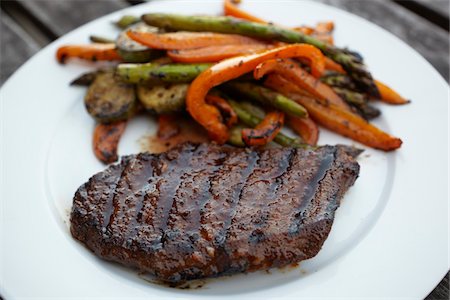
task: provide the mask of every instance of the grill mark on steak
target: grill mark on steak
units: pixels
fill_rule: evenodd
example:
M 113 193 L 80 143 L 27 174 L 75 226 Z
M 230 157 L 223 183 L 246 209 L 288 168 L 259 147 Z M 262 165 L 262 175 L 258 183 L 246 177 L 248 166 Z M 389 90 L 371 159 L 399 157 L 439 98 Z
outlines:
M 117 177 L 113 178 L 115 179 L 115 181 L 113 185 L 112 184 L 109 190 L 107 190 L 108 194 L 107 198 L 105 200 L 105 205 L 104 209 L 101 210 L 102 212 L 99 216 L 101 215 L 102 219 L 102 225 L 105 231 L 106 231 L 110 222 L 111 217 L 114 211 L 113 198 L 115 194 L 116 188 L 118 183 L 124 175 L 124 171 L 129 162 L 130 159 L 126 158 L 121 160 L 120 168 L 120 172 Z M 95 181 L 90 179 L 89 183 L 93 183 Z
M 358 152 L 344 147 L 323 147 L 313 150 L 285 148 L 269 149 L 241 149 L 208 144 L 196 145 L 186 144 L 162 154 L 141 154 L 123 158 L 120 164 L 111 166 L 106 170 L 95 175 L 76 192 L 71 217 L 71 231 L 73 236 L 101 257 L 149 272 L 162 280 L 174 283 L 186 280 L 282 266 L 309 258 L 317 254 L 330 231 L 336 209 L 342 196 L 358 175 L 359 167 L 352 157 Z M 103 226 L 110 218 L 112 220 L 108 233 Z M 109 207 L 114 208 L 109 219 L 104 219 Z
M 165 237 L 165 232 L 167 228 L 170 212 L 173 206 L 176 193 L 180 186 L 182 177 L 183 176 L 191 171 L 190 162 L 192 158 L 197 152 L 198 146 L 196 145 L 190 147 L 181 155 L 172 150 L 166 155 L 172 163 L 166 165 L 167 170 L 161 172 L 165 173 L 158 186 L 159 194 L 159 199 L 155 214 L 153 219 L 154 229 L 160 231 L 161 237 L 160 241 L 164 245 Z M 170 155 L 173 154 L 173 157 Z
M 117 243 L 124 243 L 131 244 L 134 231 L 137 224 L 137 215 L 142 206 L 146 190 L 151 183 L 150 181 L 153 175 L 153 168 L 151 163 L 147 163 L 148 159 L 142 154 L 138 154 L 135 159 L 131 160 L 124 169 L 121 178 L 116 186 L 115 193 L 113 200 L 114 210 L 111 216 L 107 229 L 113 239 L 118 239 Z
M 287 155 L 285 159 L 280 160 L 279 171 L 279 175 L 274 178 L 269 184 L 268 193 L 264 200 L 263 206 L 259 215 L 252 217 L 253 221 L 252 224 L 254 228 L 249 238 L 249 242 L 253 243 L 257 243 L 263 240 L 265 235 L 262 227 L 266 227 L 265 226 L 270 215 L 270 205 L 275 201 L 277 201 L 277 195 L 280 189 L 284 184 L 286 174 L 290 171 L 292 164 L 293 160 L 295 157 L 296 153 L 295 149 L 289 149 Z
M 200 211 L 207 200 L 211 198 L 209 191 L 210 183 L 210 178 L 220 167 L 225 154 L 218 152 L 207 156 L 199 155 L 193 158 L 190 163 L 193 166 L 188 174 L 183 174 L 184 177 L 176 193 L 173 209 L 171 210 L 167 229 L 165 233 L 166 240 L 163 245 L 169 253 L 172 250 L 184 255 L 191 255 L 192 261 L 189 259 L 180 263 L 179 259 L 175 263 L 188 265 L 189 264 L 195 265 L 200 262 L 204 255 L 198 252 L 194 253 L 196 241 L 200 238 L 199 230 L 200 226 Z
M 210 201 L 206 202 L 201 213 L 200 238 L 207 244 L 204 248 L 210 261 L 207 268 L 208 274 L 216 274 L 224 272 L 230 265 L 228 254 L 223 247 L 228 229 L 231 223 L 231 219 L 233 215 L 241 194 L 242 189 L 246 182 L 248 177 L 252 172 L 259 160 L 259 156 L 257 152 L 233 151 L 231 147 L 227 152 L 229 157 L 223 161 L 223 167 L 210 179 L 210 191 L 212 196 Z
M 327 172 L 334 160 L 335 156 L 335 152 L 325 151 L 321 151 L 324 156 L 320 163 L 318 169 L 313 173 L 314 175 L 306 186 L 306 190 L 300 205 L 297 210 L 294 216 L 295 218 L 292 223 L 289 229 L 289 233 L 293 235 L 298 233 L 300 226 L 304 221 L 304 216 L 306 208 L 309 206 L 313 199 L 316 191 L 321 181 L 325 176 Z M 329 148 L 322 148 L 321 150 L 325 149 L 329 151 Z

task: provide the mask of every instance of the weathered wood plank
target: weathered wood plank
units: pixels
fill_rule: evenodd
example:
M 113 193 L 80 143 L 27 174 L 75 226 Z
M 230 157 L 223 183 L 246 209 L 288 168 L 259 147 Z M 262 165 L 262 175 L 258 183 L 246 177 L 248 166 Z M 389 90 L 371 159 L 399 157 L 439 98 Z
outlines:
M 417 2 L 435 11 L 436 12 L 449 18 L 450 1 L 446 0 L 414 0 Z
M 383 0 L 362 1 L 356 0 L 319 0 L 319 1 L 345 10 L 360 16 L 382 27 L 400 38 L 426 58 L 440 73 L 443 77 L 449 80 L 449 45 L 448 32 L 438 27 L 426 20 L 416 15 L 404 8 L 392 2 Z
M 24 0 L 20 0 L 19 3 L 41 22 L 45 26 L 55 34 L 55 36 L 60 36 L 85 23 L 112 12 L 130 6 L 125 1 L 117 0 L 86 1 L 68 0 L 63 1 L 45 0 L 36 1 Z
M 0 47 L 0 85 L 2 85 L 11 74 L 30 57 L 40 49 L 39 45 L 6 14 L 2 13 L 0 20 L 0 42 L 1 40 Z

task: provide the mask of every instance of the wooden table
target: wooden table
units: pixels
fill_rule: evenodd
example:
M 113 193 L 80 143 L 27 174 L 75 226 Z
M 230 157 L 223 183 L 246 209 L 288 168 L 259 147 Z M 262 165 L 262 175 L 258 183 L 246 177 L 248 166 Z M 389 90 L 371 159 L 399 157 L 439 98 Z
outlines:
M 89 21 L 122 8 L 142 2 L 138 0 L 97 0 L 91 1 L 69 0 L 8 0 L 1 0 L 1 42 L 0 85 L 7 80 L 14 71 L 41 48 L 55 39 L 77 27 Z M 410 1 L 372 0 L 368 1 L 352 0 L 319 0 L 360 16 L 386 29 L 415 49 L 429 61 L 448 82 L 449 79 L 449 0 L 422 0 Z M 449 299 L 449 272 L 435 289 L 426 299 Z

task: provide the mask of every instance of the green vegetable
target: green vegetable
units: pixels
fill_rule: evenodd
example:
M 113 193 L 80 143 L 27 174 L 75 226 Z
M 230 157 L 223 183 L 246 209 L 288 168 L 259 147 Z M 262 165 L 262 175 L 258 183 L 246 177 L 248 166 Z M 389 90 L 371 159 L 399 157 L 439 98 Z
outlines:
M 234 81 L 226 84 L 225 87 L 230 89 L 234 92 L 238 94 L 251 99 L 252 100 L 257 101 L 265 105 L 269 105 L 278 109 L 279 110 L 291 115 L 299 117 L 307 117 L 308 113 L 306 109 L 302 106 L 296 102 L 288 98 L 283 95 L 272 90 L 268 88 L 260 86 L 259 85 L 247 82 L 240 82 Z
M 113 44 L 115 43 L 115 41 L 111 39 L 95 35 L 91 35 L 89 38 L 91 42 L 96 43 Z
M 86 108 L 89 114 L 100 123 L 107 123 L 127 119 L 134 114 L 136 103 L 136 99 L 134 86 L 124 82 L 115 78 L 113 72 L 101 72 L 96 75 L 95 79 L 89 88 L 85 96 L 84 100 Z
M 294 30 L 270 24 L 261 24 L 231 17 L 215 16 L 187 16 L 175 14 L 152 13 L 143 15 L 142 19 L 148 24 L 154 26 L 171 30 L 202 31 L 207 31 L 224 33 L 237 34 L 263 39 L 276 40 L 288 43 L 305 43 L 310 44 L 318 48 L 326 55 L 343 66 L 352 79 L 365 91 L 375 97 L 379 97 L 379 93 L 371 75 L 364 65 L 360 55 L 345 49 L 341 49 L 321 41 L 315 38 Z
M 320 78 L 321 82 L 322 82 L 330 86 L 335 87 L 345 88 L 351 90 L 356 90 L 356 87 L 354 83 L 351 79 L 351 78 L 346 75 L 342 74 L 330 74 L 323 76 Z
M 333 90 L 341 97 L 352 107 L 364 118 L 368 120 L 378 117 L 382 113 L 377 108 L 370 105 L 369 101 L 365 95 L 358 92 L 343 88 L 337 87 L 333 87 Z
M 256 127 L 263 119 L 258 117 L 253 115 L 247 110 L 243 107 L 242 103 L 240 103 L 230 99 L 227 99 L 231 106 L 238 116 L 239 120 L 246 125 L 250 127 Z M 307 147 L 307 145 L 303 143 L 300 139 L 295 139 L 287 136 L 280 132 L 274 139 L 275 142 L 283 146 L 296 147 Z
M 187 83 L 191 81 L 210 66 L 210 64 L 169 64 L 163 65 L 156 63 L 147 63 L 145 64 L 120 64 L 116 69 L 116 74 L 125 81 L 131 83 L 137 83 L 141 84 L 149 82 Z
M 124 15 L 116 22 L 114 22 L 115 25 L 122 29 L 124 29 L 140 21 L 140 18 L 135 16 L 129 15 Z
M 234 146 L 241 147 L 245 147 L 245 144 L 242 138 L 242 129 L 245 127 L 241 125 L 235 125 L 237 126 L 233 126 L 230 130 L 230 135 L 228 141 L 228 143 Z
M 171 113 L 178 112 L 183 110 L 185 106 L 185 100 L 189 84 L 167 84 L 165 85 L 150 86 L 146 85 L 137 85 L 137 92 L 138 98 L 143 105 L 145 109 L 149 110 L 158 114 L 166 114 Z
M 125 62 L 136 63 L 148 62 L 151 60 L 161 56 L 163 52 L 158 50 L 152 49 L 140 44 L 128 37 L 127 32 L 130 28 L 138 32 L 151 32 L 153 33 L 158 31 L 158 28 L 149 26 L 144 23 L 140 22 L 131 26 L 127 29 L 121 32 L 116 41 L 116 46 L 119 54 Z

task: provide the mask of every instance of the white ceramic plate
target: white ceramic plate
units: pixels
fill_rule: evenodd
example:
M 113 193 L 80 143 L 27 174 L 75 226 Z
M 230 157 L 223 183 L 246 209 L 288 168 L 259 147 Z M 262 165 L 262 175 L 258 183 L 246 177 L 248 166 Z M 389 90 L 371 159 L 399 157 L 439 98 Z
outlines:
M 172 12 L 188 14 L 221 13 L 221 3 L 214 1 L 160 1 L 130 8 L 104 17 L 85 25 L 61 38 L 41 51 L 16 72 L 1 90 L 2 151 L 1 220 L 1 293 L 8 299 L 31 297 L 102 297 L 106 298 L 141 297 L 160 299 L 207 297 L 223 298 L 240 297 L 258 298 L 301 297 L 399 297 L 422 298 L 429 293 L 449 269 L 448 252 L 448 199 L 447 194 L 448 130 L 447 123 L 449 87 L 431 65 L 405 44 L 387 32 L 362 19 L 337 9 L 312 2 L 300 1 L 253 2 L 246 0 L 242 7 L 264 18 L 286 25 L 312 24 L 320 20 L 334 20 L 336 25 L 335 39 L 338 45 L 347 46 L 362 52 L 373 74 L 413 101 L 410 105 L 396 107 L 381 105 L 383 115 L 375 123 L 382 128 L 402 138 L 404 143 L 401 149 L 391 154 L 369 149 L 360 157 L 361 176 L 347 194 L 337 213 L 331 234 L 317 257 L 301 263 L 299 268 L 234 276 L 207 281 L 205 288 L 191 290 L 180 290 L 149 283 L 132 271 L 99 259 L 71 238 L 68 228 L 68 216 L 75 189 L 103 167 L 94 157 L 91 150 L 91 138 L 94 122 L 87 114 L 82 103 L 84 88 L 69 87 L 68 83 L 79 74 L 93 68 L 91 64 L 73 63 L 61 67 L 55 60 L 55 51 L 60 45 L 86 42 L 90 33 L 113 37 L 117 32 L 110 22 L 125 14 L 140 14 L 146 12 Z M 141 117 L 132 121 L 121 142 L 119 152 L 125 154 L 139 151 L 139 138 L 154 131 L 154 122 L 148 118 Z M 320 143 L 353 143 L 348 140 L 323 130 Z

